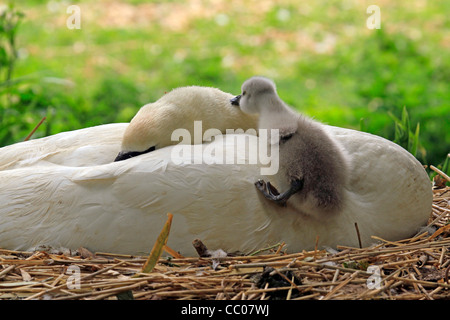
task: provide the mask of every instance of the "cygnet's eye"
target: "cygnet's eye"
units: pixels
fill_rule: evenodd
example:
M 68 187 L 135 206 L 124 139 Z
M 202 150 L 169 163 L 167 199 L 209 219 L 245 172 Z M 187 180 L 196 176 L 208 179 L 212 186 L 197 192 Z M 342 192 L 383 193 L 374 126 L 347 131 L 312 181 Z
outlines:
M 246 91 L 243 91 L 242 95 L 243 97 L 246 93 Z

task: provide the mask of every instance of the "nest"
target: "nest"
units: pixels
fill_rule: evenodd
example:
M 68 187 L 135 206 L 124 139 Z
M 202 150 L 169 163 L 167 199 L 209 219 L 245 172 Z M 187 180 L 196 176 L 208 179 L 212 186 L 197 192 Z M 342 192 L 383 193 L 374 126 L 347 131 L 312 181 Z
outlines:
M 378 244 L 365 248 L 339 247 L 335 250 L 315 250 L 288 254 L 284 252 L 284 243 L 278 244 L 246 256 L 230 256 L 222 254 L 215 254 L 208 256 L 206 247 L 198 239 L 195 243 L 200 257 L 183 257 L 167 249 L 171 256 L 158 258 L 152 271 L 144 271 L 149 258 L 98 252 L 94 254 L 81 247 L 76 253 L 45 251 L 24 252 L 0 249 L 0 299 L 11 299 L 94 300 L 117 299 L 156 300 L 166 299 L 213 300 L 267 300 L 271 299 L 294 300 L 326 300 L 330 299 L 351 300 L 430 300 L 450 298 L 450 236 L 450 188 L 445 186 L 434 190 L 434 200 L 427 230 L 411 238 L 398 241 L 389 241 L 374 237 Z

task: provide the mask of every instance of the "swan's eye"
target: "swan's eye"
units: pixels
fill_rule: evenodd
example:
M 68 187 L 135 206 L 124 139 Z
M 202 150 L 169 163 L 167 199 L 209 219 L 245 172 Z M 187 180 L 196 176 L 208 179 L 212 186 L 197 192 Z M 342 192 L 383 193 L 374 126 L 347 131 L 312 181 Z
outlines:
M 242 95 L 243 97 L 246 93 L 246 91 L 243 91 Z

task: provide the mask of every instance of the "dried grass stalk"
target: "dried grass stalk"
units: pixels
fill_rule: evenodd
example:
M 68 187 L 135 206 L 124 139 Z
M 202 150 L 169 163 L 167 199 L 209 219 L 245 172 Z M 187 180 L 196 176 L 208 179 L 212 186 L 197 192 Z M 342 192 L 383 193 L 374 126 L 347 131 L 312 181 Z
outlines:
M 108 253 L 89 254 L 82 250 L 83 255 L 69 255 L 39 251 L 35 252 L 24 252 L 0 249 L 0 299 L 55 299 L 62 300 L 131 299 L 218 299 L 237 300 L 252 299 L 256 300 L 279 299 L 304 300 L 326 300 L 331 299 L 354 300 L 374 299 L 421 300 L 450 299 L 450 250 L 450 187 L 433 190 L 434 196 L 433 206 L 428 225 L 437 229 L 433 234 L 421 233 L 411 238 L 398 241 L 389 241 L 373 236 L 377 244 L 367 248 L 338 247 L 339 251 L 334 253 L 318 249 L 287 254 L 284 250 L 284 243 L 274 245 L 247 256 L 232 256 L 221 258 L 218 267 L 214 257 L 182 257 L 169 248 L 164 250 L 173 256 L 160 258 L 150 273 L 141 273 L 147 257 Z M 280 280 L 279 286 L 266 282 L 258 287 L 264 268 L 269 266 L 274 269 L 269 276 Z M 74 273 L 69 272 L 72 267 L 79 271 L 79 285 L 73 285 Z M 380 276 L 377 288 L 368 286 L 376 276 Z M 380 274 L 374 274 L 368 266 L 375 266 Z M 295 275 L 302 283 L 293 281 Z

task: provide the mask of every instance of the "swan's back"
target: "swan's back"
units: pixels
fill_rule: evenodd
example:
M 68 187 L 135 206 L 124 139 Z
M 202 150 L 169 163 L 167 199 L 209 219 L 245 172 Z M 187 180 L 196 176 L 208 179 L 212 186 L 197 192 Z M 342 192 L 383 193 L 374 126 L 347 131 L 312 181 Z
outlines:
M 248 144 L 236 144 L 236 135 L 226 135 L 214 142 L 197 146 L 195 157 L 204 157 L 190 164 L 182 163 L 176 146 L 171 146 L 120 162 L 112 162 L 120 146 L 120 138 L 110 143 L 111 151 L 98 159 L 96 146 L 102 145 L 102 128 L 107 136 L 118 135 L 127 125 L 119 124 L 93 128 L 18 144 L 0 149 L 1 163 L 8 168 L 0 171 L 0 247 L 11 249 L 24 250 L 43 244 L 77 249 L 81 245 L 95 251 L 118 252 L 132 254 L 144 253 L 150 250 L 170 212 L 174 217 L 168 245 L 186 255 L 195 254 L 191 241 L 199 237 L 209 248 L 247 252 L 283 241 L 287 243 L 290 251 L 314 249 L 318 235 L 319 246 L 358 245 L 354 224 L 358 222 L 363 246 L 371 245 L 372 234 L 392 241 L 410 236 L 427 221 L 431 208 L 431 187 L 426 173 L 414 157 L 398 146 L 382 138 L 350 130 L 327 126 L 326 129 L 350 160 L 350 182 L 344 191 L 350 200 L 343 211 L 325 222 L 305 217 L 290 209 L 272 206 L 260 196 L 253 183 L 259 178 L 270 179 L 261 175 L 261 165 L 244 163 L 249 160 L 246 147 L 258 145 L 257 136 L 247 136 Z M 223 148 L 225 154 L 234 150 L 235 164 L 207 164 L 215 161 L 210 150 Z M 89 129 L 93 129 L 92 147 L 81 143 L 75 148 L 78 135 L 90 134 Z M 73 165 L 83 147 L 97 154 L 89 157 L 90 151 L 79 160 L 82 166 Z M 62 142 L 61 136 L 71 142 L 59 154 L 56 141 Z M 46 142 L 49 150 L 40 147 Z M 20 161 L 13 162 L 15 155 Z M 242 165 L 236 159 L 244 160 Z M 51 147 L 55 138 L 55 148 Z
M 115 158 L 120 149 L 120 145 L 123 134 L 128 124 L 124 123 L 116 123 L 103 125 L 72 131 L 64 132 L 47 137 L 27 141 L 0 148 L 0 170 L 5 170 L 15 168 L 22 168 L 28 166 L 42 165 L 49 163 L 78 167 L 109 163 Z
M 369 234 L 379 235 L 398 234 L 399 238 L 411 236 L 411 231 L 418 226 L 426 224 L 431 211 L 432 199 L 432 190 L 430 180 L 424 168 L 416 158 L 400 146 L 381 137 L 367 133 L 337 127 L 325 126 L 326 130 L 342 149 L 343 153 L 349 164 L 349 181 L 346 188 L 347 200 L 347 211 L 359 214 L 354 216 L 354 222 L 358 222 L 360 231 Z M 366 242 L 365 246 L 371 244 Z

